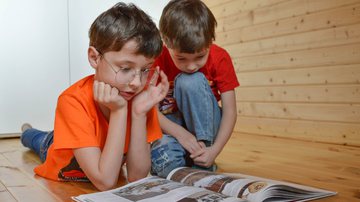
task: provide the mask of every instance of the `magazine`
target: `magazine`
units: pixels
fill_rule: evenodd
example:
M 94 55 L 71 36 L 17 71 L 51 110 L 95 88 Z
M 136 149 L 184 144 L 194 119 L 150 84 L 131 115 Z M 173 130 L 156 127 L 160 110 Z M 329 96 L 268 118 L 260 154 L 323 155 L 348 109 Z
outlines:
M 121 201 L 128 202 L 137 201 L 144 202 L 148 201 L 165 202 L 177 201 L 178 202 L 191 202 L 195 201 L 210 202 L 214 201 L 219 202 L 245 201 L 254 202 L 273 202 L 277 201 L 281 202 L 292 201 L 307 201 L 335 195 L 336 192 L 296 184 L 256 177 L 247 175 L 230 173 L 224 174 L 185 167 L 174 169 L 165 179 L 155 176 L 151 176 L 115 189 L 107 191 L 81 195 L 71 198 L 79 202 L 87 202 L 104 201 L 114 202 Z

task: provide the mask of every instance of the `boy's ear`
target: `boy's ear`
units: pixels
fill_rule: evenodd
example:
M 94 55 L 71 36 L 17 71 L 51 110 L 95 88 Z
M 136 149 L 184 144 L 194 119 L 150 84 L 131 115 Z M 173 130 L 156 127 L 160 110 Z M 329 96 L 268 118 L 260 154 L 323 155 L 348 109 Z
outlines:
M 95 69 L 97 69 L 97 68 L 99 64 L 100 55 L 99 53 L 93 46 L 89 46 L 88 51 L 88 60 L 91 66 Z

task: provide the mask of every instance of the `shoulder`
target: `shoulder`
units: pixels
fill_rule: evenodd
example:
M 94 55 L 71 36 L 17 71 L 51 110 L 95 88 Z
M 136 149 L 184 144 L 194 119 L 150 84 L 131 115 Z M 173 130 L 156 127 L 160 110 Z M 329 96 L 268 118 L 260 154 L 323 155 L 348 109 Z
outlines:
M 93 89 L 94 75 L 90 75 L 82 79 L 71 85 L 71 86 L 61 93 L 58 99 L 57 107 L 65 107 L 70 105 L 72 107 L 70 108 L 75 107 L 80 105 L 89 107 L 93 106 L 94 101 L 93 98 Z
M 208 63 L 213 65 L 217 66 L 224 63 L 225 62 L 226 64 L 231 63 L 232 63 L 231 57 L 230 56 L 226 50 L 220 47 L 215 44 L 212 44 L 210 47 L 210 49 Z
M 94 80 L 94 75 L 90 75 L 90 76 L 85 77 L 80 80 L 79 80 L 73 84 L 64 91 L 62 92 L 60 96 L 67 95 L 81 96 L 83 94 L 92 93 L 92 91 Z
M 210 54 L 228 54 L 228 52 L 223 48 L 215 44 L 212 44 L 210 47 Z
M 209 55 L 212 59 L 213 60 L 216 62 L 218 62 L 225 59 L 228 60 L 232 59 L 230 57 L 230 56 L 226 50 L 219 46 L 215 44 L 213 44 L 210 46 L 210 50 Z

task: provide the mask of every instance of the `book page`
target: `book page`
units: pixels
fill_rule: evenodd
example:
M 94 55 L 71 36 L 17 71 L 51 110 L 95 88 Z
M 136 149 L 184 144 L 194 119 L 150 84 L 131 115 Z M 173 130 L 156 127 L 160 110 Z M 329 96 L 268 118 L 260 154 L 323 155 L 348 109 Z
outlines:
M 183 202 L 204 201 L 233 202 L 242 202 L 246 201 L 219 193 L 208 190 L 203 188 L 187 186 L 183 184 L 154 176 L 155 177 L 148 177 L 144 179 L 134 182 L 122 187 L 113 190 L 102 192 L 81 195 L 73 198 L 73 200 L 81 202 L 96 201 L 107 201 L 112 202 L 119 201 L 130 202 L 134 201 L 145 202 L 151 201 L 162 202 L 176 201 Z
M 179 182 L 184 184 L 203 188 L 231 196 L 249 200 L 250 201 L 263 201 L 270 198 L 273 201 L 304 201 L 334 195 L 337 193 L 315 188 L 296 184 L 278 181 L 262 178 L 239 174 L 222 174 L 201 170 L 183 167 L 174 170 L 168 175 L 167 179 Z

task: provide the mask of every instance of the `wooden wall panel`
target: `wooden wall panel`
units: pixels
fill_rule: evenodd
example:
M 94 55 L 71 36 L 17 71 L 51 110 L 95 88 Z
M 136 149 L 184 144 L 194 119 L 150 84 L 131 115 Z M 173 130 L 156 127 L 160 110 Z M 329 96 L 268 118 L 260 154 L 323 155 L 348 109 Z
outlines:
M 254 87 L 240 88 L 236 90 L 236 100 L 243 102 L 283 102 L 324 103 L 341 103 L 343 104 L 360 103 L 360 84 L 358 85 L 340 85 L 304 86 L 287 86 L 265 87 Z
M 259 24 L 254 24 L 250 26 L 245 26 L 252 24 L 248 22 L 252 20 L 251 15 L 247 15 L 247 17 L 242 14 L 238 17 L 243 19 L 241 20 L 237 18 L 235 22 L 233 17 L 227 22 L 226 27 L 217 28 L 221 30 L 230 30 L 230 26 L 232 31 L 221 32 L 217 32 L 218 40 L 222 41 L 225 38 L 237 37 L 237 40 L 241 42 L 285 35 L 316 30 L 329 28 L 360 23 L 360 4 L 356 4 L 343 7 L 335 8 L 321 12 L 312 13 L 294 17 L 286 18 Z M 226 26 L 219 22 L 219 27 Z
M 269 0 L 263 1 L 243 0 L 240 0 L 236 1 L 229 1 L 223 2 L 217 6 L 213 6 L 212 12 L 217 18 L 218 19 L 229 16 L 236 15 L 240 13 L 247 13 L 252 12 L 255 10 L 260 9 L 264 7 L 268 8 L 268 6 L 276 5 L 277 4 L 281 2 L 286 2 L 286 0 Z
M 264 7 L 256 10 L 254 10 L 254 24 L 258 24 L 271 21 L 276 20 L 294 17 L 296 16 L 300 16 L 330 9 L 337 9 L 343 6 L 349 5 L 356 3 L 360 3 L 360 0 L 290 0 L 277 4 L 268 7 Z
M 250 148 L 258 146 L 262 148 L 278 149 L 283 147 L 273 147 L 272 142 L 278 143 L 286 148 L 294 147 L 293 143 L 297 142 L 304 145 L 304 149 L 296 150 L 298 154 L 311 149 L 313 145 L 306 141 L 345 145 L 349 152 L 356 153 L 360 146 L 360 0 L 293 0 L 275 1 L 251 0 L 252 7 L 245 7 L 245 0 L 228 0 L 222 5 L 211 0 L 205 0 L 213 3 L 208 5 L 218 19 L 218 27 L 216 31 L 216 43 L 228 51 L 233 60 L 237 76 L 241 86 L 236 89 L 237 111 L 237 121 L 234 128 L 236 132 L 229 143 L 236 144 L 240 147 L 246 145 Z M 289 172 L 300 168 L 304 162 L 311 165 L 311 161 L 299 161 L 295 159 L 291 164 Z M 341 163 L 345 159 L 340 157 L 329 166 L 339 170 L 344 170 Z M 316 144 L 322 145 L 329 151 L 342 155 L 346 150 L 339 150 L 328 144 Z M 251 165 L 255 162 L 264 163 L 263 159 L 255 159 L 251 157 L 251 152 L 258 152 L 250 149 L 247 160 Z M 274 162 L 298 155 L 285 153 L 283 157 L 275 156 L 270 157 Z M 289 145 L 283 144 L 284 138 L 298 140 Z M 255 141 L 248 145 L 244 140 L 244 136 L 252 137 Z M 313 177 L 315 178 L 325 170 L 320 169 Z M 348 187 L 356 187 L 358 183 L 354 181 Z M 353 167 L 347 171 L 353 173 L 357 170 Z M 355 195 L 350 192 L 344 192 L 345 195 Z M 249 170 L 258 170 L 261 166 Z M 269 174 L 268 170 L 264 169 L 264 173 Z M 323 153 L 324 157 L 330 155 Z M 345 176 L 332 176 L 342 178 Z M 239 155 L 235 151 L 234 156 Z
M 276 70 L 266 71 L 248 72 L 244 72 L 237 74 L 238 80 L 241 81 L 241 87 L 258 86 L 276 86 L 283 85 L 281 86 L 292 85 L 309 85 L 342 84 L 360 84 L 360 64 L 348 64 L 350 65 L 327 66 L 322 66 L 306 68 L 299 68 Z
M 233 61 L 235 68 L 237 72 L 262 71 L 280 69 L 287 69 L 308 67 L 321 66 L 335 65 L 356 64 L 360 63 L 360 43 L 355 44 L 329 47 L 316 49 L 286 52 L 275 54 L 262 55 L 245 57 L 241 58 L 237 58 L 233 57 Z
M 331 122 L 319 121 L 293 120 L 287 119 L 265 118 L 251 117 L 239 116 L 236 123 L 235 127 L 235 131 L 246 133 L 262 135 L 274 137 L 279 137 L 303 140 L 312 141 L 356 146 L 360 145 L 360 124 L 344 123 Z
M 213 12 L 218 22 L 218 26 L 216 30 L 216 43 L 228 51 L 233 60 L 237 76 L 241 85 L 236 91 L 238 119 L 234 130 L 238 132 L 313 141 L 356 146 L 360 146 L 360 0 L 273 0 L 269 1 L 255 0 L 227 0 L 221 4 L 214 0 L 204 0 Z
M 271 103 L 249 102 L 237 102 L 237 108 L 238 116 L 261 117 L 286 119 L 297 120 L 324 121 L 328 121 L 346 123 L 355 123 L 360 124 L 360 104 L 316 104 L 294 103 Z
M 221 43 L 226 50 L 228 50 L 229 54 L 235 57 L 241 57 L 257 55 L 270 54 L 278 53 L 297 50 L 312 49 L 325 47 L 342 45 L 347 44 L 360 43 L 360 27 L 358 24 L 325 29 L 308 32 L 303 32 L 290 35 L 281 36 L 245 42 L 241 43 L 236 36 L 229 37 L 222 41 L 217 38 L 217 43 Z

